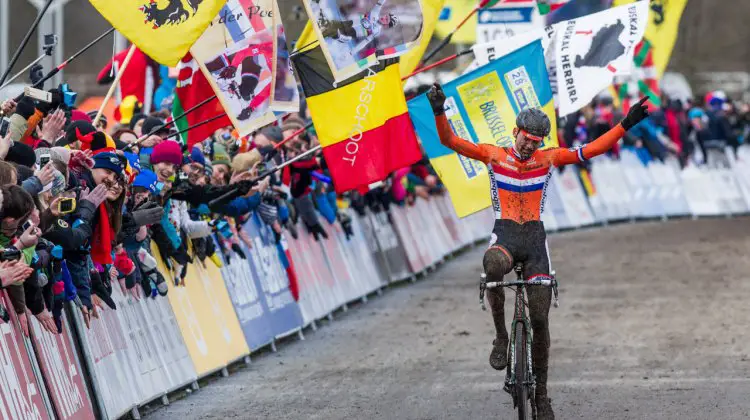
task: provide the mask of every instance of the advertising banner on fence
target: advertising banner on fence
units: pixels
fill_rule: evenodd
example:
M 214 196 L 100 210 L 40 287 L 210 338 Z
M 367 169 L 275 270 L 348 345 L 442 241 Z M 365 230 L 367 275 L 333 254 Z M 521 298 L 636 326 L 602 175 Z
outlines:
M 261 222 L 260 218 L 256 212 L 250 220 L 243 226 L 243 230 L 247 233 L 253 242 L 253 246 L 247 254 L 251 260 L 253 273 L 259 282 L 264 301 L 268 311 L 270 322 L 274 336 L 279 336 L 289 334 L 302 326 L 302 320 L 298 304 L 294 299 L 289 289 L 289 280 L 286 270 L 279 259 L 279 251 L 276 245 L 275 237 L 271 227 Z
M 5 291 L 0 291 L 0 302 L 8 311 L 11 316 L 11 322 L 0 322 L 0 419 L 23 419 L 38 420 L 54 418 L 47 410 L 42 393 L 44 389 L 43 383 L 37 379 L 34 373 L 33 362 L 29 357 L 24 342 L 23 334 L 18 327 L 19 323 Z
M 549 136 L 544 139 L 542 148 L 557 147 L 556 116 L 541 41 L 536 41 L 458 78 L 444 85 L 443 89 L 447 97 L 445 108 L 447 118 L 456 135 L 476 143 L 487 143 L 502 147 L 512 146 L 514 140 L 513 131 L 517 113 L 530 107 L 540 108 L 550 117 L 552 128 Z M 427 96 L 423 94 L 409 102 L 409 113 L 431 163 L 448 189 L 457 214 L 462 217 L 490 206 L 489 182 L 486 166 L 482 163 L 459 155 L 440 143 L 432 111 Z
M 275 337 L 286 335 L 302 327 L 303 323 L 299 306 L 290 292 L 287 274 L 279 259 L 273 234 L 269 227 L 261 223 L 256 213 L 242 228 L 253 245 L 250 249 L 240 240 L 240 246 L 248 259 L 244 260 L 235 255 L 221 270 L 226 285 L 250 350 L 256 350 L 272 342 Z
M 408 278 L 411 274 L 406 256 L 405 245 L 400 241 L 393 224 L 386 213 L 382 211 L 377 213 L 370 213 L 362 220 L 362 224 L 368 237 L 369 243 L 377 243 L 377 248 L 372 250 L 376 260 L 381 264 L 378 265 L 386 270 L 385 275 L 389 282 L 398 281 Z
M 53 334 L 43 329 L 40 323 L 28 310 L 27 312 L 31 333 L 31 339 L 42 375 L 47 379 L 48 393 L 58 418 L 66 420 L 83 420 L 95 418 L 92 403 L 89 397 L 80 363 L 70 335 L 69 325 L 65 316 L 62 323 L 63 329 L 62 334 Z
M 252 262 L 233 255 L 231 259 L 223 258 L 224 265 L 221 269 L 222 275 L 249 348 L 252 352 L 272 342 L 274 338 L 274 332 L 268 314 L 268 309 L 259 279 L 255 275 L 251 267 Z M 243 246 L 242 249 L 246 256 L 249 255 L 247 248 Z M 234 252 L 229 249 L 224 252 Z M 217 244 L 217 249 L 221 248 Z
M 249 353 L 249 349 L 230 299 L 220 269 L 208 260 L 205 266 L 198 262 L 188 265 L 185 287 L 176 287 L 167 274 L 169 288 L 168 297 L 185 343 L 199 378 L 219 369 Z M 156 259 L 159 261 L 159 270 L 163 273 L 169 273 L 160 257 Z M 154 246 L 151 251 L 157 256 L 159 250 Z

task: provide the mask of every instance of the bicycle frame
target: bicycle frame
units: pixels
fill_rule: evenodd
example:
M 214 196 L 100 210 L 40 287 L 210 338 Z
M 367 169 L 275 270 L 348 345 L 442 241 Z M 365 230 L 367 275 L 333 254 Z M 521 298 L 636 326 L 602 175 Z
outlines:
M 531 348 L 533 341 L 533 332 L 531 328 L 530 320 L 526 313 L 527 302 L 525 285 L 516 285 L 515 291 L 514 317 L 511 323 L 509 353 L 508 363 L 506 376 L 504 390 L 513 396 L 514 406 L 522 402 L 517 401 L 518 396 L 515 393 L 515 385 L 520 381 L 529 387 L 529 395 L 534 395 L 535 387 L 535 378 L 533 375 L 532 367 Z M 525 347 L 526 367 L 526 372 L 516 372 L 516 337 L 517 325 L 519 322 L 523 324 L 523 329 L 526 333 Z M 516 266 L 517 282 L 523 282 L 523 277 L 520 269 Z M 535 409 L 532 398 L 532 410 L 535 411 Z
M 485 290 L 489 288 L 504 287 L 514 288 L 515 294 L 515 301 L 514 314 L 511 326 L 509 345 L 509 353 L 506 377 L 503 389 L 511 395 L 515 407 L 526 402 L 519 401 L 515 391 L 519 380 L 528 388 L 528 393 L 531 397 L 532 419 L 536 414 L 536 407 L 534 398 L 536 379 L 533 373 L 531 348 L 533 341 L 533 333 L 527 311 L 526 287 L 534 285 L 552 287 L 554 294 L 554 306 L 559 307 L 557 284 L 554 271 L 549 278 L 525 281 L 522 274 L 523 266 L 519 264 L 514 267 L 517 277 L 515 282 L 486 282 L 486 274 L 481 274 L 480 289 L 480 302 L 483 310 L 486 310 L 484 299 Z M 526 363 L 525 362 L 526 372 L 516 372 L 516 328 L 519 322 L 523 324 L 523 330 L 527 334 L 524 342 Z

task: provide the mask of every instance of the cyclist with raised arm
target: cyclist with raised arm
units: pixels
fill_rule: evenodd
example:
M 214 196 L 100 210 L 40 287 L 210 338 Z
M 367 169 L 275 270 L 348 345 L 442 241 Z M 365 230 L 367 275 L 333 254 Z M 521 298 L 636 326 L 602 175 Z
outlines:
M 572 149 L 558 148 L 539 150 L 542 140 L 550 134 L 551 125 L 548 116 L 540 109 L 532 108 L 521 111 L 517 116 L 514 130 L 515 144 L 511 147 L 500 147 L 489 144 L 478 144 L 455 136 L 444 113 L 445 94 L 439 84 L 435 84 L 427 95 L 434 113 L 441 143 L 463 156 L 481 161 L 487 165 L 491 182 L 491 195 L 496 216 L 490 246 L 483 257 L 483 266 L 488 282 L 500 282 L 505 274 L 509 273 L 516 262 L 523 262 L 523 278 L 529 280 L 539 277 L 550 277 L 550 266 L 545 231 L 540 218 L 543 209 L 547 184 L 555 167 L 581 162 L 604 153 L 611 149 L 628 130 L 647 117 L 646 97 L 633 106 L 621 123 L 590 143 Z M 535 400 L 538 420 L 554 420 L 554 414 L 547 393 L 547 377 L 550 339 L 548 325 L 548 316 L 552 291 L 547 287 L 530 285 L 527 289 L 530 319 L 534 337 L 532 344 L 532 366 L 536 379 Z M 509 340 L 504 317 L 504 288 L 486 290 L 496 332 L 489 360 L 492 367 L 498 370 L 506 369 Z

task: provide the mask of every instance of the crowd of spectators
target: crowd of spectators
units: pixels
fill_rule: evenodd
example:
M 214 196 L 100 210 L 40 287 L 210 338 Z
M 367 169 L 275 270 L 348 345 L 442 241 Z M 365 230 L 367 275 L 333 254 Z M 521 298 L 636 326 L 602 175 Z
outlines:
M 391 205 L 412 205 L 416 197 L 428 198 L 443 191 L 426 160 L 397 171 L 380 184 L 342 195 L 335 194 L 322 153 L 313 154 L 273 172 L 274 167 L 319 145 L 314 130 L 303 130 L 311 119 L 304 105 L 300 111 L 241 139 L 231 127 L 222 128 L 187 151 L 169 120 L 169 112 L 164 109 L 145 115 L 137 112 L 114 123 L 104 118 L 92 125 L 96 112 L 65 106 L 60 89 L 51 89 L 51 104 L 24 96 L 18 101 L 6 100 L 0 106 L 10 125 L 0 140 L 0 287 L 6 289 L 24 332 L 28 334 L 27 308 L 49 332 L 61 332 L 62 307 L 67 303 L 80 310 L 87 325 L 105 308 L 118 309 L 112 297 L 113 286 L 134 299 L 155 298 L 168 294 L 168 281 L 176 287 L 185 286 L 187 264 L 222 264 L 247 259 L 240 242 L 252 249 L 253 243 L 242 228 L 254 214 L 274 231 L 278 243 L 286 232 L 296 239 L 299 225 L 319 240 L 327 240 L 336 223 L 351 238 L 351 215 L 342 210 L 350 206 L 362 214 L 367 206 L 377 212 Z M 9 321 L 7 309 L 0 306 L 0 320 Z M 163 261 L 168 271 L 158 270 L 157 258 Z M 258 183 L 257 176 L 272 172 Z
M 651 110 L 651 116 L 626 133 L 621 147 L 633 149 L 644 164 L 652 160 L 664 161 L 669 156 L 675 157 L 683 168 L 688 165 L 708 165 L 712 167 L 727 167 L 728 163 L 725 151 L 728 146 L 736 153 L 738 147 L 745 142 L 750 134 L 750 104 L 733 101 L 720 91 L 706 93 L 703 98 L 685 101 L 665 97 L 661 98 L 661 105 Z M 559 120 L 559 138 L 562 146 L 571 147 L 590 142 L 608 130 L 622 118 L 622 113 L 614 104 L 611 98 L 603 98 L 593 102 L 579 111 Z M 616 148 L 613 153 L 617 155 L 620 148 Z

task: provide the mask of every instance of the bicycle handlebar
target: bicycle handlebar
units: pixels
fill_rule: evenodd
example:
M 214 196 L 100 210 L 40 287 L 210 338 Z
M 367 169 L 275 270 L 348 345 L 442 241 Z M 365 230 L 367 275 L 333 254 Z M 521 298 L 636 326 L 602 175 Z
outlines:
M 485 288 L 488 289 L 500 287 L 530 286 L 534 286 L 534 285 L 551 287 L 554 283 L 554 279 L 546 279 L 542 280 L 517 281 L 505 282 L 489 282 L 485 284 Z
M 483 310 L 487 310 L 484 301 L 484 295 L 486 290 L 501 287 L 508 287 L 539 286 L 552 287 L 554 296 L 553 303 L 554 307 L 559 307 L 558 294 L 558 282 L 554 276 L 554 272 L 551 272 L 552 276 L 553 277 L 539 280 L 529 280 L 525 281 L 521 279 L 519 274 L 519 280 L 507 282 L 486 282 L 486 274 L 482 272 L 480 283 L 480 304 Z

